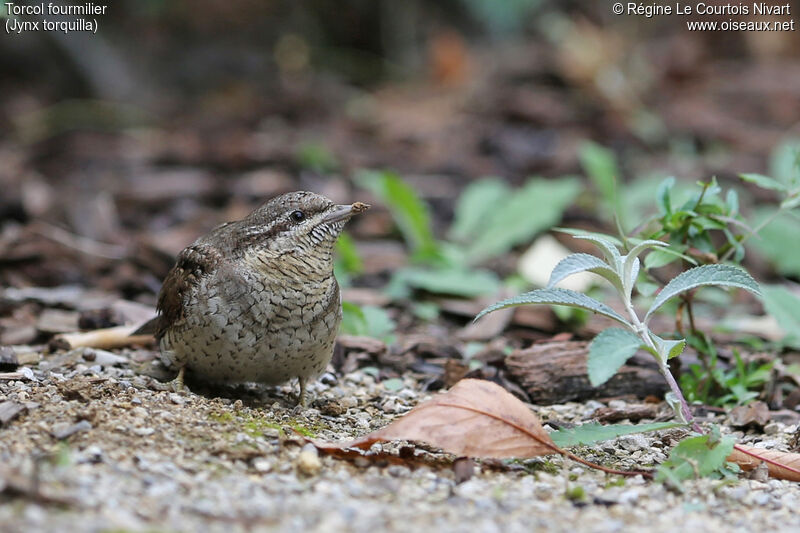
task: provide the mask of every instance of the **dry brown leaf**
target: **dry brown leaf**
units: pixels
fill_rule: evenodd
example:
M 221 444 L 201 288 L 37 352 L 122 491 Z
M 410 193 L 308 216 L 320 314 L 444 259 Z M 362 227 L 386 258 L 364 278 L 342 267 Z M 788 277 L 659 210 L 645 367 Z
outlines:
M 347 447 L 367 448 L 377 441 L 406 440 L 425 442 L 454 454 L 471 457 L 493 457 L 497 458 L 532 457 L 559 452 L 536 416 L 521 402 L 500 386 L 488 381 L 464 378 L 447 393 L 438 395 L 431 400 L 420 405 L 388 426 L 346 444 Z
M 762 461 L 766 463 L 770 477 L 793 481 L 800 481 L 800 454 L 796 453 L 783 452 L 774 450 L 768 450 L 742 445 L 735 445 L 734 449 L 727 459 L 729 461 L 734 462 L 740 466 L 743 470 L 748 471 L 752 470 L 760 465 Z
M 645 472 L 625 472 L 608 469 L 588 462 L 560 448 L 554 444 L 534 413 L 523 403 L 499 385 L 489 381 L 474 379 L 462 379 L 449 392 L 441 394 L 422 404 L 386 427 L 349 442 L 331 443 L 312 441 L 321 451 L 335 454 L 346 448 L 368 449 L 374 442 L 400 440 L 424 442 L 459 456 L 493 458 L 532 457 L 556 453 L 564 455 L 585 465 L 611 473 L 626 475 L 649 474 Z

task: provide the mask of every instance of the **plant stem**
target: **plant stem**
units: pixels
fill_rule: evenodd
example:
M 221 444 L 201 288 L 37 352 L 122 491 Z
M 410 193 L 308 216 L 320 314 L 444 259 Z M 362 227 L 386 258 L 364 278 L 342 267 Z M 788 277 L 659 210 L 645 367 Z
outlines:
M 698 424 L 695 422 L 687 401 L 686 401 L 678 384 L 671 372 L 668 365 L 659 364 L 659 370 L 662 374 L 667 382 L 672 392 L 678 399 L 681 405 L 681 412 L 685 421 L 693 427 L 691 428 L 701 434 L 702 431 Z
M 758 234 L 761 230 L 778 217 L 784 210 L 782 207 L 773 212 L 747 234 L 743 236 L 743 237 L 739 244 L 742 245 L 751 237 Z M 720 262 L 724 262 L 731 257 L 737 248 L 731 247 L 727 251 L 720 259 Z
M 668 364 L 659 357 L 658 362 L 659 370 L 664 377 L 671 391 L 680 402 L 682 418 L 697 432 L 702 432 L 700 428 L 694 420 L 692 413 L 679 385 L 670 371 Z M 631 318 L 634 331 L 654 353 L 660 353 L 649 334 L 649 330 L 645 324 L 643 324 L 636 313 L 629 296 L 623 296 L 625 306 L 628 313 Z

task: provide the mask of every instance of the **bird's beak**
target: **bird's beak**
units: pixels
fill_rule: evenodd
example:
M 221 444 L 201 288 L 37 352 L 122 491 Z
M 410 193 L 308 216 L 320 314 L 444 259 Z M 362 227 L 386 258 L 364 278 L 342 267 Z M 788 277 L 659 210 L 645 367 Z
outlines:
M 343 220 L 347 220 L 352 216 L 368 209 L 370 205 L 359 202 L 348 205 L 336 205 L 333 210 L 323 219 L 323 223 L 334 223 Z

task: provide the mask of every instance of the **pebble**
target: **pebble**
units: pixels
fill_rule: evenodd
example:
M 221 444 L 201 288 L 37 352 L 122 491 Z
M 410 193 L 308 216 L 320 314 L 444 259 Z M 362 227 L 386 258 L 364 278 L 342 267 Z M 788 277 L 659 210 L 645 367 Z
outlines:
M 616 441 L 621 448 L 627 451 L 632 452 L 632 451 L 649 449 L 649 443 L 647 438 L 642 434 L 632 434 L 619 437 Z
M 395 413 L 397 410 L 397 405 L 396 401 L 392 398 L 391 398 L 384 402 L 382 406 L 382 410 L 387 413 Z
M 264 457 L 260 457 L 252 460 L 252 465 L 255 470 L 260 473 L 265 473 L 270 472 L 273 468 L 273 462 L 269 459 Z
M 299 473 L 306 476 L 316 476 L 320 471 L 322 467 L 322 463 L 318 455 L 316 448 L 312 448 L 305 447 L 301 451 L 296 460 L 295 465 Z
M 769 503 L 772 497 L 768 494 L 763 492 L 758 492 L 753 495 L 753 503 L 763 506 Z
M 58 440 L 63 440 L 79 432 L 88 431 L 92 429 L 91 423 L 86 420 L 81 421 L 73 424 L 65 423 L 59 423 L 54 425 L 50 433 Z
M 83 353 L 83 358 L 87 361 L 93 362 L 101 367 L 120 365 L 128 363 L 128 359 L 108 351 L 97 349 L 90 349 L 86 348 Z
M 374 457 L 354 461 L 322 460 L 313 446 L 296 447 L 297 440 L 277 442 L 278 429 L 264 428 L 263 436 L 253 437 L 246 424 L 255 413 L 277 425 L 300 424 L 324 440 L 342 440 L 381 426 L 431 393 L 413 390 L 414 379 L 404 375 L 405 388 L 392 395 L 397 411 L 388 413 L 391 399 L 370 385 L 355 386 L 345 377 L 323 394 L 350 406 L 344 415 L 320 417 L 315 409 L 302 416 L 295 413 L 280 391 L 267 390 L 259 404 L 236 411 L 235 402 L 189 394 L 176 396 L 192 404 L 192 409 L 179 408 L 172 394 L 147 389 L 124 391 L 123 380 L 133 383 L 137 376 L 126 366 L 102 370 L 103 381 L 93 385 L 110 393 L 93 397 L 88 405 L 78 401 L 62 401 L 56 384 L 65 378 L 37 371 L 38 385 L 27 381 L 0 383 L 0 397 L 14 398 L 23 391 L 41 407 L 15 420 L 0 435 L 0 464 L 14 472 L 29 472 L 31 452 L 40 444 L 42 430 L 69 429 L 89 423 L 54 425 L 55 420 L 75 420 L 89 408 L 99 412 L 92 430 L 69 443 L 75 462 L 68 469 L 42 462 L 42 493 L 73 497 L 83 505 L 61 509 L 21 498 L 0 507 L 0 524 L 15 524 L 21 531 L 148 530 L 199 530 L 233 532 L 251 526 L 256 529 L 319 531 L 348 529 L 353 531 L 464 530 L 483 532 L 546 530 L 558 533 L 576 531 L 749 531 L 786 531 L 799 529 L 800 485 L 772 479 L 762 483 L 743 479 L 731 485 L 714 480 L 688 481 L 680 494 L 639 476 L 622 480 L 570 463 L 566 469 L 558 457 L 483 465 L 471 478 L 456 486 L 453 469 L 436 463 L 424 467 L 377 463 Z M 612 467 L 637 467 L 632 458 L 645 462 L 662 460 L 670 450 L 666 439 L 664 448 L 653 449 L 664 434 L 643 434 L 580 448 L 580 454 Z M 534 409 L 544 413 L 559 413 L 560 420 L 579 421 L 596 404 L 589 402 Z M 581 485 L 588 497 L 577 505 L 565 498 L 565 486 Z M 769 438 L 776 449 L 787 450 L 788 426 L 782 426 Z M 400 444 L 375 445 L 371 453 L 396 452 Z M 426 447 L 417 448 L 417 457 L 441 457 Z M 212 443 L 220 442 L 230 454 L 218 454 Z M 110 387 L 110 369 L 119 380 L 118 386 Z M 746 433 L 756 442 L 765 435 Z M 225 415 L 225 424 L 218 423 L 216 415 Z M 159 438 L 140 438 L 159 432 Z
M 351 396 L 343 396 L 339 402 L 341 406 L 347 409 L 357 407 L 359 401 L 355 397 Z
M 630 489 L 623 492 L 619 495 L 618 502 L 621 504 L 633 504 L 637 502 L 639 498 L 640 494 L 638 489 Z

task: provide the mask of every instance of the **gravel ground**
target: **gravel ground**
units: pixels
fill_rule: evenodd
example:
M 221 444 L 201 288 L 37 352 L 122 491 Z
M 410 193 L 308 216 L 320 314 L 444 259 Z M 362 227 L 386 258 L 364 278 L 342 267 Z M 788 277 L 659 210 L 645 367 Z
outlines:
M 276 530 L 309 531 L 406 531 L 410 530 L 471 531 L 626 531 L 637 527 L 648 531 L 711 530 L 734 531 L 787 531 L 800 529 L 800 488 L 796 483 L 774 480 L 742 479 L 736 482 L 707 480 L 686 483 L 683 494 L 639 477 L 620 479 L 553 456 L 522 461 L 478 463 L 473 477 L 458 484 L 448 456 L 417 446 L 415 467 L 346 461 L 318 454 L 299 434 L 332 441 L 349 438 L 383 426 L 429 396 L 414 375 L 405 375 L 402 386 L 388 389 L 363 369 L 338 378 L 327 374 L 310 389 L 316 397 L 308 411 L 292 407 L 291 388 L 240 387 L 215 392 L 224 398 L 172 391 L 128 365 L 128 360 L 148 362 L 147 352 L 128 351 L 118 354 L 93 350 L 80 350 L 43 360 L 17 379 L 0 379 L 0 403 L 13 401 L 27 408 L 0 430 L 0 531 L 225 531 Z M 677 436 L 672 432 L 628 436 L 577 450 L 580 456 L 611 467 L 635 468 L 663 462 Z M 586 421 L 602 402 L 533 407 L 543 420 Z M 785 450 L 797 426 L 772 422 L 764 434 L 739 435 L 742 442 Z M 383 450 L 399 450 L 401 443 L 383 444 Z M 38 480 L 38 492 L 29 488 L 32 480 Z

